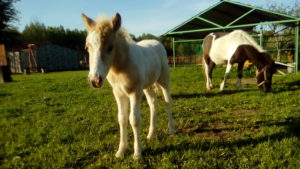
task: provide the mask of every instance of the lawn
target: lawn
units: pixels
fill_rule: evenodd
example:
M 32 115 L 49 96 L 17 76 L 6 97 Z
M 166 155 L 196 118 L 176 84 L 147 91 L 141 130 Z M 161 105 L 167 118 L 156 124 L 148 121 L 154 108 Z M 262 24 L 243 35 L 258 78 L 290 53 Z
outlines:
M 77 71 L 24 75 L 13 75 L 13 82 L 0 84 L 0 168 L 160 168 L 300 168 L 300 74 L 274 77 L 273 91 L 269 93 L 261 93 L 254 83 L 243 84 L 244 90 L 240 92 L 236 91 L 235 82 L 236 73 L 232 72 L 228 86 L 224 92 L 219 92 L 218 88 L 206 92 L 204 78 L 200 67 L 191 66 L 185 67 L 171 68 L 171 90 L 173 101 L 173 110 L 177 131 L 177 135 L 168 135 L 167 124 L 167 116 L 160 92 L 158 104 L 158 129 L 157 136 L 151 140 L 146 139 L 149 123 L 149 109 L 144 98 L 141 105 L 142 116 L 142 129 L 143 159 L 136 161 L 132 159 L 133 148 L 131 127 L 129 130 L 129 148 L 123 159 L 118 159 L 113 156 L 117 150 L 119 141 L 119 129 L 117 119 L 117 110 L 115 101 L 108 83 L 106 81 L 102 89 L 94 89 L 87 82 L 87 71 Z M 218 86 L 222 79 L 224 68 L 218 68 L 214 73 L 213 83 Z M 245 70 L 246 78 L 253 77 L 253 71 Z

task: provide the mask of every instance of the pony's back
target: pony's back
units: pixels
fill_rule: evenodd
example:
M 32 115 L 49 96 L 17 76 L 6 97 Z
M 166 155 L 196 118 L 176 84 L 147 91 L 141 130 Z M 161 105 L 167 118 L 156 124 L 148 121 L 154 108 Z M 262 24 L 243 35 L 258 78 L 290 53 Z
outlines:
M 248 45 L 252 46 L 260 52 L 265 52 L 262 47 L 261 48 L 258 44 L 249 34 L 242 30 L 236 30 L 218 37 L 213 33 L 207 36 L 212 36 L 211 47 L 209 54 L 210 58 L 217 64 L 222 64 L 226 60 L 230 60 L 233 55 L 238 47 L 242 45 Z

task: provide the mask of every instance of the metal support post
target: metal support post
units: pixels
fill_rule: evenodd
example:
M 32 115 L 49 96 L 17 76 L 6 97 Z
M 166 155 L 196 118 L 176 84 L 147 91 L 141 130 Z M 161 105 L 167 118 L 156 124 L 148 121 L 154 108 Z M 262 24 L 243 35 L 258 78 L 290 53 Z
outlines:
M 295 72 L 297 73 L 299 69 L 299 22 L 296 23 L 295 32 L 295 50 L 294 48 L 295 52 L 294 50 L 295 65 Z
M 176 67 L 176 63 L 174 62 L 176 62 L 176 58 L 175 45 L 175 40 L 176 39 L 172 38 L 173 52 L 173 67 L 175 68 Z
M 263 49 L 263 25 L 260 25 L 260 45 Z

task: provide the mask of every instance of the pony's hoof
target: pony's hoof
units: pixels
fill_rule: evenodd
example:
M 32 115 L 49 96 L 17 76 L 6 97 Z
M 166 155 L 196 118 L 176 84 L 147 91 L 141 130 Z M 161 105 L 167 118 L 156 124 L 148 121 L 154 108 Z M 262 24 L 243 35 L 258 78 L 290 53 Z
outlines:
M 176 130 L 174 129 L 169 129 L 169 134 L 173 135 L 174 134 L 176 133 Z

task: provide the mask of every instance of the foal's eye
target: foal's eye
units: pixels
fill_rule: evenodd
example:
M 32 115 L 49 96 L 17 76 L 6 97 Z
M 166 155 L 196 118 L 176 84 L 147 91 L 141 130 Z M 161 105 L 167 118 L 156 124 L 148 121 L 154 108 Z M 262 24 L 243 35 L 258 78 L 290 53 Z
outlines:
M 108 47 L 107 51 L 110 52 L 113 50 L 113 45 L 112 45 Z

